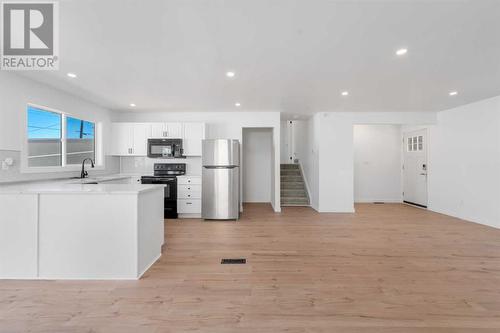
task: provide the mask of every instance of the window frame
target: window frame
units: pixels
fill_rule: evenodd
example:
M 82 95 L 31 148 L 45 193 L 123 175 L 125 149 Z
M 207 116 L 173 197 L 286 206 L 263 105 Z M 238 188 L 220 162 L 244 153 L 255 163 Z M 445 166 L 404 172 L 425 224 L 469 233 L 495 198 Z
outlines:
M 102 123 L 96 120 L 87 118 L 85 119 L 75 114 L 65 112 L 52 108 L 32 103 L 27 103 L 25 107 L 24 113 L 22 113 L 23 119 L 21 123 L 23 127 L 23 138 L 21 156 L 21 173 L 40 173 L 73 171 L 77 171 L 81 169 L 81 164 L 67 164 L 67 117 L 75 118 L 81 120 L 93 123 L 94 125 L 94 138 L 95 170 L 103 170 L 105 167 L 104 161 L 102 133 Z M 49 112 L 56 113 L 61 115 L 61 166 L 42 166 L 30 167 L 28 164 L 28 143 L 29 139 L 28 130 L 28 111 L 30 107 Z
M 81 167 L 81 163 L 75 164 L 68 164 L 67 160 L 68 154 L 67 150 L 68 142 L 67 129 L 68 129 L 67 125 L 68 125 L 67 121 L 68 117 L 71 118 L 82 121 L 92 123 L 94 126 L 94 139 L 93 137 L 94 143 L 93 147 L 94 149 L 94 162 L 96 162 L 97 158 L 97 123 L 93 121 L 82 119 L 74 116 L 72 115 L 66 114 L 61 116 L 64 118 L 63 124 L 65 125 L 65 135 L 63 139 L 65 143 L 65 148 L 64 161 L 63 165 L 68 166 L 72 166 L 77 165 L 80 169 Z

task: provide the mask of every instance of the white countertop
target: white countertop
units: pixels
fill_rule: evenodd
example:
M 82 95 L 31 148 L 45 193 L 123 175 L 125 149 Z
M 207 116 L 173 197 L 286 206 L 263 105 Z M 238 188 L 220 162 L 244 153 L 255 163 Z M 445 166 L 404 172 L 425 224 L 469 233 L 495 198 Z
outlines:
M 55 194 L 59 193 L 70 194 L 136 194 L 147 191 L 162 189 L 164 185 L 142 184 L 108 184 L 104 183 L 94 184 L 84 184 L 91 182 L 103 182 L 111 180 L 130 178 L 130 175 L 111 175 L 82 179 L 65 179 L 40 182 L 34 182 L 14 184 L 0 186 L 0 194 Z

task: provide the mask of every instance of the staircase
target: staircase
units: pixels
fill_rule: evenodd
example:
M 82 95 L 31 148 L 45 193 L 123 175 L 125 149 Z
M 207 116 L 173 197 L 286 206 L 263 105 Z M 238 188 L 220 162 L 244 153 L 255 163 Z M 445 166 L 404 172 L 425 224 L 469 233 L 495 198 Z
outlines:
M 281 188 L 281 206 L 309 206 L 309 200 L 307 192 L 301 171 L 298 164 L 281 164 L 280 168 Z

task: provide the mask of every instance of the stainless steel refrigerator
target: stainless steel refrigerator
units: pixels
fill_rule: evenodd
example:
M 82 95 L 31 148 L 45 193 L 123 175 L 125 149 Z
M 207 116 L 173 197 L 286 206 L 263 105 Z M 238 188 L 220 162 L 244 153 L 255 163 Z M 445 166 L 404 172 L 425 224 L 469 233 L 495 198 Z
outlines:
M 240 145 L 238 140 L 222 139 L 217 139 L 213 140 L 203 140 L 202 149 L 202 217 L 205 219 L 214 219 L 218 220 L 231 219 L 238 219 L 240 202 L 239 197 L 240 192 L 239 187 L 240 183 L 239 176 Z

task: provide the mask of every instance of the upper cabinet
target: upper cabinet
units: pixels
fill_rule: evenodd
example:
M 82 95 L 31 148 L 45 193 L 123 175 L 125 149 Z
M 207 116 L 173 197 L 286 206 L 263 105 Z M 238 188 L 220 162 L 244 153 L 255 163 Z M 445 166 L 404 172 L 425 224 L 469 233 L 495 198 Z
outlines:
M 126 156 L 147 156 L 147 138 L 150 136 L 151 128 L 150 124 L 144 123 L 112 123 L 112 140 L 111 155 Z
M 146 123 L 134 123 L 132 127 L 133 127 L 133 138 L 132 155 L 139 156 L 147 156 L 147 140 L 151 132 L 151 128 L 150 124 Z
M 147 156 L 147 142 L 149 138 L 174 138 L 183 139 L 184 156 L 201 156 L 202 144 L 202 140 L 205 139 L 205 123 L 112 123 L 112 144 L 111 155 L 124 156 Z
M 183 147 L 185 156 L 201 156 L 202 152 L 202 140 L 205 139 L 205 123 L 184 123 L 184 128 Z
M 182 123 L 151 123 L 151 131 L 150 138 L 183 138 L 183 128 Z

